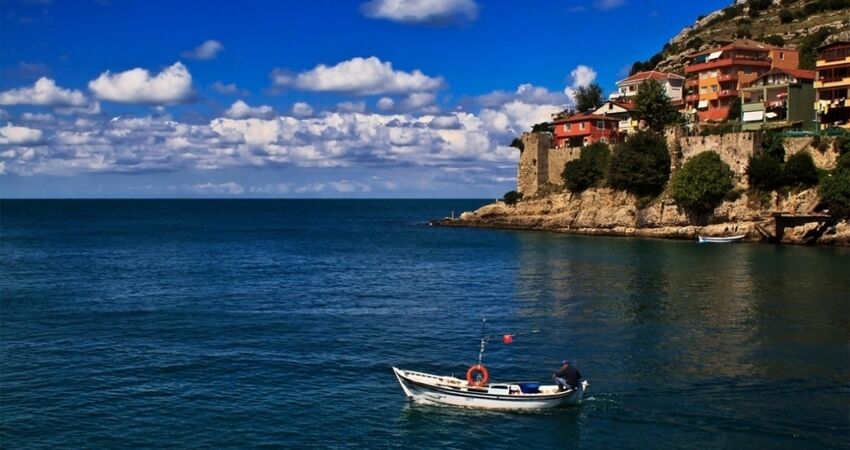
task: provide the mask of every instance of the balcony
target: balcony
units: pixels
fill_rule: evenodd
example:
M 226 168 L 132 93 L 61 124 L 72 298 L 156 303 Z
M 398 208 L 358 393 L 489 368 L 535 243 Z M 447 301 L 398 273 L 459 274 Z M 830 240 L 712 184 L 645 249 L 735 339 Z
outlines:
M 695 78 L 691 79 L 688 79 L 686 85 L 688 87 L 698 87 L 699 83 L 699 79 Z
M 823 78 L 818 80 L 814 82 L 814 89 L 831 88 L 836 88 L 846 86 L 850 86 L 850 76 L 841 78 L 837 77 L 833 78 Z
M 694 95 L 689 95 L 685 97 L 685 101 L 688 102 L 694 102 L 699 100 L 700 96 L 697 94 L 692 94 Z
M 732 58 L 727 58 L 689 65 L 685 69 L 685 73 L 694 73 L 717 68 L 734 66 L 751 67 L 771 67 L 771 61 L 767 59 Z
M 737 73 L 734 73 L 730 74 L 721 75 L 718 77 L 718 81 L 722 82 L 727 81 L 737 81 L 738 79 L 738 75 Z
M 737 96 L 739 95 L 737 90 L 727 89 L 726 90 L 722 90 L 718 92 L 717 93 L 718 98 L 733 97 Z

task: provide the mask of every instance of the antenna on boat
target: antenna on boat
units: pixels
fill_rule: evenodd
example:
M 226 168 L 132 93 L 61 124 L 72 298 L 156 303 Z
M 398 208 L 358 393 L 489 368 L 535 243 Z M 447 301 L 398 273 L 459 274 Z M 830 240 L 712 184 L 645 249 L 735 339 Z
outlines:
M 486 327 L 486 317 L 482 321 L 482 330 L 480 344 L 480 350 L 478 360 L 478 364 L 481 365 L 482 363 L 483 356 L 485 349 L 487 339 L 485 331 Z

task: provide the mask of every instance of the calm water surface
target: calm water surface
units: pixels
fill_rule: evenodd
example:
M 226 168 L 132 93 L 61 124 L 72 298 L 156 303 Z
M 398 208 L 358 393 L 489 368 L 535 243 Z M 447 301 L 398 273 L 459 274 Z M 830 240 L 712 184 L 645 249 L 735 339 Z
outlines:
M 1 201 L 0 216 L 0 445 L 6 448 L 255 448 L 259 447 L 466 448 L 720 448 L 848 448 L 850 441 L 850 257 L 848 249 L 746 245 L 699 245 L 690 242 L 578 237 L 546 233 L 430 228 L 424 220 L 478 207 L 483 201 L 325 201 Z M 498 413 L 407 405 L 390 366 L 462 375 L 476 357 L 480 320 L 486 317 L 494 332 L 540 328 L 542 332 L 490 347 L 485 359 L 494 379 L 547 379 L 562 358 L 572 358 L 592 384 L 587 401 L 580 407 L 532 413 Z

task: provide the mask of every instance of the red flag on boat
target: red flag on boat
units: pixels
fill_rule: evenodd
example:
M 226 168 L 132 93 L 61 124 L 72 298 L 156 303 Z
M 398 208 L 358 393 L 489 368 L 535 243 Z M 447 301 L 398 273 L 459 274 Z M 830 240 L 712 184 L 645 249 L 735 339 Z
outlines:
M 509 334 L 505 334 L 502 339 L 504 344 L 511 344 L 513 341 L 513 335 Z

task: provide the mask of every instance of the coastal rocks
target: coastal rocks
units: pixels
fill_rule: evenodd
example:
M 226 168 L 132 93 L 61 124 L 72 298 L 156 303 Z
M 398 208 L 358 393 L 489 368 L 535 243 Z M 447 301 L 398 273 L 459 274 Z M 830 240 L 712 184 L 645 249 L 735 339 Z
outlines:
M 695 225 L 694 220 L 678 208 L 673 200 L 664 196 L 642 206 L 633 195 L 607 188 L 593 188 L 580 193 L 565 192 L 542 197 L 531 197 L 512 205 L 498 202 L 484 206 L 475 211 L 462 213 L 458 220 L 442 223 L 447 226 L 465 226 L 495 228 L 546 230 L 573 234 L 685 239 L 695 239 L 697 235 L 714 236 L 746 235 L 745 240 L 752 241 L 765 240 L 775 234 L 772 214 L 776 212 L 806 214 L 813 211 L 818 202 L 816 188 L 785 195 L 774 194 L 770 197 L 752 198 L 745 192 L 733 201 L 724 202 L 708 217 L 699 218 L 701 225 Z M 799 244 L 814 242 L 839 245 L 850 245 L 850 227 L 845 221 L 837 224 L 813 223 L 785 229 L 781 242 Z

